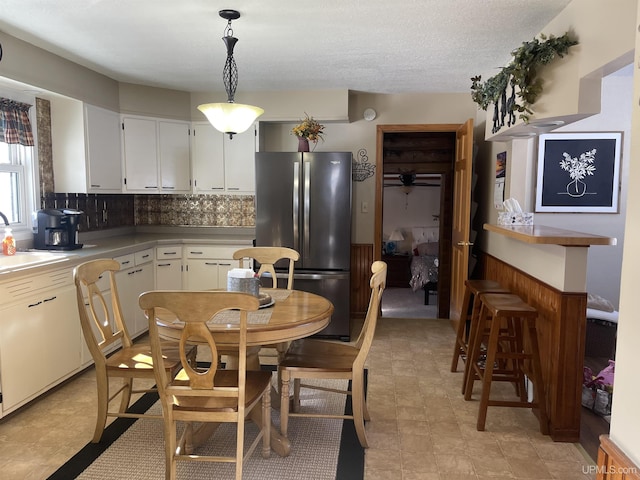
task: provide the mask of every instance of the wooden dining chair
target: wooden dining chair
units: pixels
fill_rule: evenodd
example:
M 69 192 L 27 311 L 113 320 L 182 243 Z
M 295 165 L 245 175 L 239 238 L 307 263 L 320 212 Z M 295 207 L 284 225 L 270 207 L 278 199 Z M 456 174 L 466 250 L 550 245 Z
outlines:
M 96 423 L 92 443 L 100 442 L 108 417 L 145 418 L 161 419 L 160 415 L 128 413 L 132 394 L 154 391 L 154 388 L 134 389 L 133 379 L 147 380 L 147 384 L 155 379 L 150 346 L 147 342 L 132 342 L 123 318 L 114 272 L 120 271 L 120 263 L 112 259 L 98 259 L 79 264 L 74 270 L 74 278 L 80 322 L 85 340 L 95 365 L 98 399 Z M 175 376 L 181 367 L 176 343 L 166 343 L 165 349 L 166 357 L 162 359 L 163 370 L 170 376 Z M 123 381 L 114 392 L 110 392 L 110 378 L 119 378 Z M 109 403 L 120 395 L 119 409 L 110 411 Z M 186 353 L 189 360 L 195 363 L 196 347 L 192 347 Z M 105 288 L 101 289 L 98 282 L 106 276 L 109 282 L 104 282 Z
M 272 288 L 278 288 L 276 274 L 274 264 L 280 260 L 284 259 L 288 259 L 287 290 L 293 289 L 294 264 L 300 257 L 299 253 L 293 249 L 285 247 L 249 247 L 235 251 L 232 259 L 240 261 L 240 267 L 244 269 L 244 258 L 251 258 L 259 263 L 260 267 L 257 273 L 260 278 L 265 273 L 271 274 L 272 282 Z
M 236 479 L 241 479 L 243 460 L 252 454 L 259 441 L 262 440 L 262 456 L 267 459 L 270 455 L 271 411 L 270 402 L 271 372 L 247 370 L 246 352 L 247 348 L 247 312 L 257 310 L 259 306 L 258 298 L 247 293 L 215 291 L 152 291 L 143 293 L 139 299 L 139 304 L 146 312 L 149 319 L 151 348 L 154 361 L 159 361 L 165 354 L 158 327 L 155 321 L 157 309 L 168 310 L 184 323 L 179 342 L 183 371 L 174 380 L 161 369 L 156 369 L 156 379 L 163 409 L 165 446 L 166 480 L 176 479 L 176 461 L 235 462 Z M 229 319 L 219 327 L 225 330 L 236 329 L 238 333 L 239 358 L 237 371 L 220 369 L 215 361 L 208 367 L 192 365 L 186 357 L 190 342 L 198 342 L 201 349 L 208 348 L 213 359 L 217 357 L 216 343 L 208 323 L 216 314 L 226 310 L 238 310 L 238 326 L 228 326 Z M 236 423 L 236 442 L 235 455 L 193 454 L 186 451 L 194 435 L 193 422 L 214 423 Z M 245 419 L 260 400 L 262 409 L 260 431 L 245 453 L 244 439 Z M 188 422 L 181 437 L 177 439 L 177 421 Z
M 381 298 L 386 284 L 387 266 L 385 262 L 375 261 L 371 266 L 372 275 L 370 280 L 371 294 L 368 309 L 362 329 L 355 343 L 349 343 L 309 338 L 293 341 L 279 365 L 281 400 L 280 404 L 281 418 L 281 434 L 287 438 L 289 417 L 348 418 L 353 419 L 357 435 L 361 445 L 366 449 L 368 445 L 363 421 L 370 419 L 365 398 L 364 373 L 365 362 L 372 343 L 379 314 Z M 317 389 L 352 395 L 353 415 L 341 415 L 306 413 L 300 411 L 300 387 Z M 351 390 L 341 391 L 301 383 L 301 379 L 338 379 L 351 380 Z M 294 380 L 293 412 L 289 411 L 290 380 Z
M 233 255 L 233 260 L 239 260 L 240 267 L 244 268 L 244 259 L 253 259 L 259 263 L 258 277 L 262 278 L 264 273 L 268 273 L 271 276 L 272 282 L 271 288 L 278 288 L 275 268 L 275 264 L 281 260 L 288 260 L 287 284 L 286 289 L 292 290 L 294 282 L 294 262 L 300 258 L 299 252 L 293 249 L 286 247 L 250 247 L 236 250 Z M 278 357 L 279 362 L 290 345 L 288 342 L 279 343 L 274 346 Z

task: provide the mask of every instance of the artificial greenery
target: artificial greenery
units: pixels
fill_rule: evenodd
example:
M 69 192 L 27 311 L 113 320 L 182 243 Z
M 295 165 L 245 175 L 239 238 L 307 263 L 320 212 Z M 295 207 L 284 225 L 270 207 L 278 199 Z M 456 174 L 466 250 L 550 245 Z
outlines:
M 556 57 L 563 57 L 568 51 L 571 46 L 579 43 L 566 33 L 559 37 L 540 35 L 540 39 L 535 38 L 529 42 L 523 42 L 522 46 L 512 52 L 513 60 L 496 75 L 483 82 L 480 75 L 471 78 L 472 83 L 471 90 L 472 99 L 485 111 L 491 103 L 495 105 L 493 134 L 497 132 L 504 124 L 504 118 L 508 117 L 507 123 L 509 127 L 515 123 L 515 112 L 520 112 L 519 117 L 526 123 L 533 112 L 530 106 L 535 103 L 542 91 L 543 79 L 537 76 L 540 67 L 549 63 Z M 507 89 L 510 85 L 511 89 L 509 98 L 507 98 Z M 516 95 L 515 86 L 519 89 Z

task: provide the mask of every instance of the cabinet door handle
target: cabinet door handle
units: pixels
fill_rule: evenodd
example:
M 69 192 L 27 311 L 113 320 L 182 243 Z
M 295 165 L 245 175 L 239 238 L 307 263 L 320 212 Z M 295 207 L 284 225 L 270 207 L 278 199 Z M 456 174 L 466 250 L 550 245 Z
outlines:
M 228 187 L 227 190 L 233 191 L 237 191 L 241 189 L 238 187 Z
M 197 255 L 201 255 L 205 252 L 199 251 L 191 251 L 188 253 L 192 254 Z
M 158 187 L 156 186 L 146 186 L 143 188 L 148 189 L 155 189 Z
M 162 254 L 163 256 L 170 255 L 175 255 L 178 253 L 175 251 L 171 252 L 165 252 Z
M 130 261 L 125 261 L 121 262 L 121 265 L 126 265 L 130 263 Z
M 44 302 L 49 302 L 54 300 L 58 297 L 54 296 L 52 297 L 51 297 L 47 299 L 44 300 Z
M 141 257 L 144 259 L 149 258 L 150 255 L 148 254 L 144 255 Z
M 99 188 L 102 186 L 98 184 L 91 184 L 91 187 L 94 188 Z
M 220 263 L 221 266 L 231 266 L 231 264 L 229 263 Z
M 28 308 L 34 307 L 39 305 L 42 304 L 42 301 L 39 301 L 33 304 L 28 305 Z
M 132 272 L 127 272 L 127 275 L 131 275 L 135 274 L 135 271 L 130 271 Z
M 158 264 L 155 266 L 160 267 L 167 267 L 172 265 L 169 263 L 165 263 L 163 264 Z
M 205 262 L 205 265 L 214 266 L 218 265 L 218 263 L 212 262 Z
M 163 184 L 162 188 L 165 189 L 175 189 L 175 187 L 173 186 L 164 186 Z

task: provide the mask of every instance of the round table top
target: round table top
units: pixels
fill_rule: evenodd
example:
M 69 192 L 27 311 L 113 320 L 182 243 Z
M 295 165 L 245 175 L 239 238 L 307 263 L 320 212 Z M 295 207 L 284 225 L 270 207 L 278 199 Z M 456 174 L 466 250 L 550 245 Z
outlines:
M 266 323 L 253 323 L 250 316 L 247 328 L 247 346 L 270 345 L 306 337 L 318 333 L 328 325 L 334 310 L 333 304 L 327 299 L 319 295 L 298 290 L 270 289 L 261 288 L 259 292 L 271 295 L 274 301 L 273 305 L 257 311 L 261 313 L 270 313 L 270 317 Z M 238 347 L 238 331 L 236 325 L 229 325 L 222 323 L 209 322 L 210 329 L 218 347 Z M 155 313 L 160 334 L 163 338 L 179 340 L 183 326 L 182 322 L 178 321 L 172 313 Z M 283 295 L 287 298 L 280 299 Z

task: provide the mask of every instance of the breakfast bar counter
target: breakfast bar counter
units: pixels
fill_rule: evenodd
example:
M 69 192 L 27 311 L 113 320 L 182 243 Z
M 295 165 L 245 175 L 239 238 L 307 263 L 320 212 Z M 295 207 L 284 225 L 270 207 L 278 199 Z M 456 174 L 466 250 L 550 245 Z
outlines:
M 538 225 L 530 226 L 506 226 L 485 224 L 483 228 L 489 232 L 487 253 L 484 257 L 483 268 L 484 278 L 497 281 L 537 310 L 539 314 L 537 326 L 543 381 L 545 386 L 550 435 L 554 441 L 578 442 L 580 435 L 581 398 L 586 327 L 586 277 L 588 248 L 593 245 L 616 245 L 616 238 L 571 231 Z

